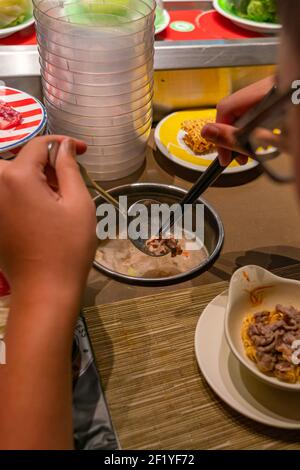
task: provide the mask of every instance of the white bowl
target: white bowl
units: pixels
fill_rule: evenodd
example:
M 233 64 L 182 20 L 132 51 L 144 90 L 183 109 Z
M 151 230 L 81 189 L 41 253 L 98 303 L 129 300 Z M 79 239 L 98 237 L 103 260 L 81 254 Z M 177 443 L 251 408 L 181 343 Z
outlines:
M 214 0 L 213 5 L 217 12 L 227 19 L 231 20 L 234 24 L 247 30 L 265 34 L 274 34 L 279 32 L 283 27 L 279 24 L 254 21 L 246 18 L 242 18 L 234 14 L 224 10 L 220 4 L 218 0 Z
M 32 25 L 35 21 L 34 17 L 33 16 L 29 18 L 29 19 L 18 25 L 11 27 L 4 28 L 0 29 L 0 39 L 2 39 L 11 35 L 17 33 L 17 32 L 27 28 Z
M 265 374 L 259 370 L 256 364 L 247 357 L 245 351 L 241 336 L 241 330 L 243 321 L 246 315 L 265 310 L 273 310 L 277 304 L 280 304 L 288 306 L 292 305 L 296 308 L 300 308 L 300 281 L 286 279 L 279 277 L 264 269 L 258 266 L 250 265 L 241 268 L 234 273 L 230 281 L 228 302 L 225 315 L 225 337 L 232 352 L 241 363 L 260 380 L 274 387 L 291 391 L 300 391 L 300 381 L 294 384 L 281 381 L 277 377 Z M 261 301 L 260 305 L 252 306 L 249 292 L 259 287 L 266 287 L 261 292 Z

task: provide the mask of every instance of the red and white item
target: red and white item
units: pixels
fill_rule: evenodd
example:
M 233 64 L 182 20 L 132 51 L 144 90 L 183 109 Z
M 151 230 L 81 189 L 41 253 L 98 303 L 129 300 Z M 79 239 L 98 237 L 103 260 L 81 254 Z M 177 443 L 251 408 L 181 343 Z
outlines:
M 10 151 L 17 147 L 21 147 L 33 138 L 43 132 L 47 121 L 46 112 L 44 107 L 37 99 L 26 93 L 9 87 L 1 86 L 0 89 L 0 158 L 3 157 L 4 152 Z

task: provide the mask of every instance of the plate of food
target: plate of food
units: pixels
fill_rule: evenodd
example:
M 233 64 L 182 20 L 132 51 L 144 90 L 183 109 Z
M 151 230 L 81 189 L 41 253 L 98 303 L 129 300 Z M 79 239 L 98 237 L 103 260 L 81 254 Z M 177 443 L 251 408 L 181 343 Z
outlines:
M 256 32 L 268 34 L 278 32 L 281 30 L 281 26 L 278 22 L 277 8 L 277 4 L 276 0 L 214 0 L 213 5 L 217 12 L 237 25 L 245 29 Z
M 22 91 L 12 88 L 4 86 L 0 86 L 0 158 L 5 158 L 14 157 L 23 145 L 36 136 L 44 132 L 47 120 L 45 108 L 37 99 Z
M 13 34 L 30 26 L 34 23 L 32 0 L 0 0 L 0 38 L 4 38 Z
M 155 130 L 155 141 L 158 148 L 166 157 L 177 164 L 192 170 L 203 172 L 217 156 L 216 146 L 206 141 L 201 135 L 202 128 L 207 124 L 216 120 L 216 109 L 207 109 L 205 110 L 197 110 L 179 111 L 171 114 L 159 122 Z M 259 165 L 255 160 L 249 159 L 247 164 L 241 166 L 235 160 L 224 170 L 224 174 L 229 174 L 247 171 Z
M 202 374 L 211 388 L 225 403 L 241 414 L 260 423 L 270 426 L 287 429 L 300 429 L 300 418 L 299 397 L 298 393 L 294 393 L 289 389 L 282 388 L 263 380 L 250 370 L 233 352 L 227 341 L 225 331 L 225 322 L 229 296 L 228 290 L 210 302 L 201 315 L 198 321 L 195 334 L 195 352 L 198 364 Z M 241 319 L 237 336 L 241 347 L 240 352 L 247 358 L 242 339 L 243 329 L 243 320 L 249 314 L 246 308 Z M 247 284 L 252 282 L 252 269 L 242 268 L 239 273 Z M 257 291 L 253 294 L 259 301 L 264 298 L 264 292 Z M 256 309 L 252 304 L 250 292 L 248 286 L 247 291 L 249 305 Z M 282 379 L 274 378 L 280 383 Z M 266 288 L 265 292 L 272 291 Z M 286 302 L 286 298 L 282 300 Z
M 228 344 L 232 352 L 241 364 L 258 379 L 273 387 L 289 391 L 300 391 L 300 281 L 281 278 L 258 266 L 247 266 L 234 273 L 230 282 L 228 303 L 226 308 L 225 321 L 225 333 Z

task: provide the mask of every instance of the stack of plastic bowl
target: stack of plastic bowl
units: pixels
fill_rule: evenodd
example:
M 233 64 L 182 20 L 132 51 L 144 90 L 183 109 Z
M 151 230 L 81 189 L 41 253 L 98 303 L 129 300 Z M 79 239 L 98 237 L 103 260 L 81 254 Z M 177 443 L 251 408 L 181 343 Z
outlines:
M 152 122 L 154 23 L 155 0 L 34 0 L 34 8 L 44 96 L 50 132 L 68 135 L 85 141 L 88 145 L 88 151 L 79 159 L 94 178 L 101 180 L 112 180 L 122 178 L 134 172 L 143 164 Z

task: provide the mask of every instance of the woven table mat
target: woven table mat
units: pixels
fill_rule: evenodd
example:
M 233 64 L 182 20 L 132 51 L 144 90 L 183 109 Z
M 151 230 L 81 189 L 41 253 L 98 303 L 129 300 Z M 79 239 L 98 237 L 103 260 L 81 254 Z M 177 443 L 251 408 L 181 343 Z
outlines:
M 300 449 L 300 431 L 280 430 L 256 423 L 234 411 L 222 402 L 207 385 L 198 368 L 194 353 L 194 333 L 199 316 L 209 302 L 228 287 L 228 283 L 220 282 L 214 284 L 159 294 L 86 309 L 84 312 L 99 371 L 114 425 L 123 449 L 296 449 Z M 285 277 L 300 279 L 300 264 L 278 269 L 276 273 Z

